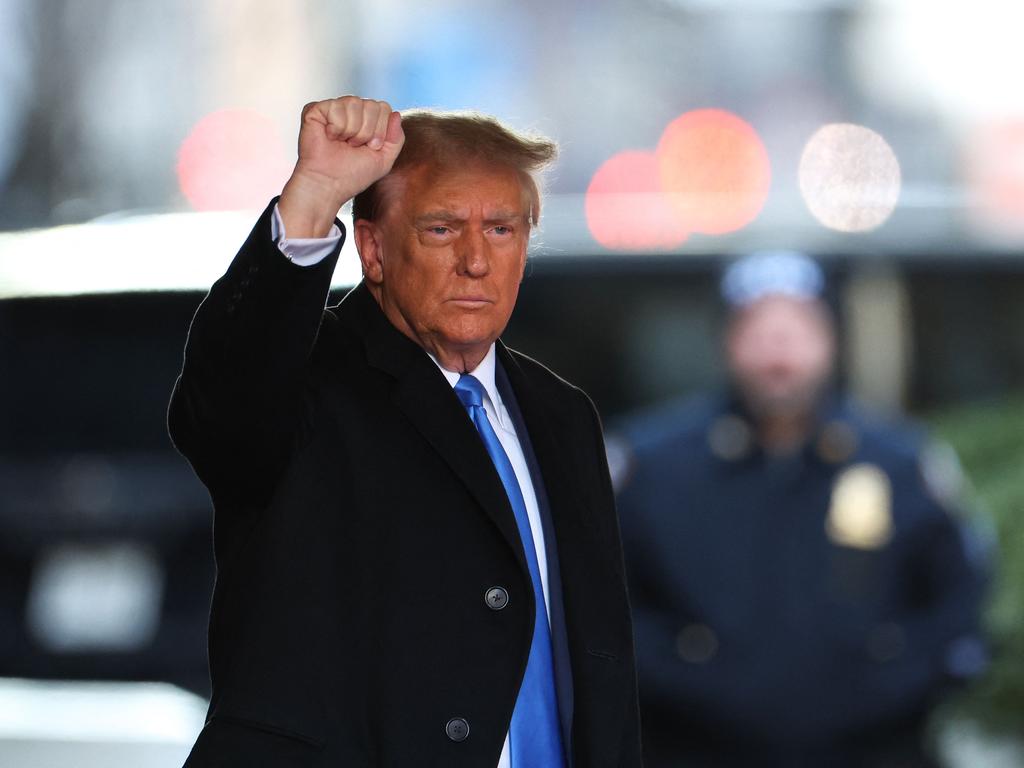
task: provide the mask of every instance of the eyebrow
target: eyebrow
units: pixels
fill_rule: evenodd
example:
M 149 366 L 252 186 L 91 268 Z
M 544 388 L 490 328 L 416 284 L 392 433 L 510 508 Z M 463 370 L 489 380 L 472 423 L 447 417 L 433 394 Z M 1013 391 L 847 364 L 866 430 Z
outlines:
M 414 220 L 416 224 L 421 225 L 433 222 L 463 222 L 467 219 L 451 211 L 443 210 L 429 211 L 417 216 Z M 507 210 L 499 210 L 484 220 L 484 223 L 491 224 L 521 220 L 526 218 L 525 213 Z
M 498 211 L 492 216 L 486 218 L 484 223 L 498 223 L 518 220 L 527 218 L 525 214 L 521 212 L 504 210 Z

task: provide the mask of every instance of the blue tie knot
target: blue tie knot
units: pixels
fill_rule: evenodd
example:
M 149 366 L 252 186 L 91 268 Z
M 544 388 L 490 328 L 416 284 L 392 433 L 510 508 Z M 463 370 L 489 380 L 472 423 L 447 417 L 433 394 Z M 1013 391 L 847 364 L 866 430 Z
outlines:
M 469 374 L 463 374 L 455 385 L 454 390 L 464 407 L 468 408 L 475 407 L 482 407 L 484 390 L 482 384 L 473 376 Z

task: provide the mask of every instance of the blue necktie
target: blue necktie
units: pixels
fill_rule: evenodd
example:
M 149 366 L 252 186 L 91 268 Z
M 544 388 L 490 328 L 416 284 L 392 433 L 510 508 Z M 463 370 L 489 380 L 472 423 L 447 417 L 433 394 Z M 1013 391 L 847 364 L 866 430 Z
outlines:
M 536 550 L 524 499 L 512 465 L 488 419 L 483 404 L 483 386 L 474 376 L 464 374 L 455 386 L 455 392 L 467 410 L 498 472 L 514 513 L 530 573 L 536 606 L 536 619 L 528 663 L 512 716 L 509 735 L 512 768 L 565 768 L 557 703 L 550 632 Z

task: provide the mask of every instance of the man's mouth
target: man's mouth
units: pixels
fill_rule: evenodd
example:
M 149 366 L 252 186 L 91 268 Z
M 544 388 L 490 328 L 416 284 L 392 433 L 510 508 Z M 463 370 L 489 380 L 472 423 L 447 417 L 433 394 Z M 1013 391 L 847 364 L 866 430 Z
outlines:
M 457 297 L 449 300 L 459 306 L 469 308 L 479 308 L 494 303 L 490 299 L 480 296 L 467 296 L 465 297 Z

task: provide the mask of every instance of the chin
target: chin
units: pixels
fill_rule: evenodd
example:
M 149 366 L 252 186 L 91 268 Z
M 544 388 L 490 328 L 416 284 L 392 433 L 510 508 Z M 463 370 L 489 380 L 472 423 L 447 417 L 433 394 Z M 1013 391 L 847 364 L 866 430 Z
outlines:
M 497 339 L 499 334 L 481 333 L 474 334 L 456 333 L 444 334 L 443 338 L 448 346 L 467 350 L 488 347 Z
M 451 344 L 460 346 L 471 347 L 482 345 L 489 345 L 496 340 L 504 329 L 504 324 L 498 324 L 494 318 L 474 313 L 468 316 L 463 316 L 445 324 L 440 330 L 444 338 Z
M 766 415 L 779 417 L 798 416 L 815 409 L 820 395 L 819 390 L 803 387 L 795 387 L 782 390 L 764 390 L 753 395 L 755 403 L 755 409 Z

